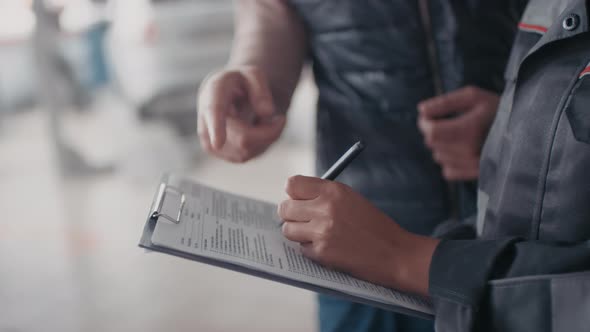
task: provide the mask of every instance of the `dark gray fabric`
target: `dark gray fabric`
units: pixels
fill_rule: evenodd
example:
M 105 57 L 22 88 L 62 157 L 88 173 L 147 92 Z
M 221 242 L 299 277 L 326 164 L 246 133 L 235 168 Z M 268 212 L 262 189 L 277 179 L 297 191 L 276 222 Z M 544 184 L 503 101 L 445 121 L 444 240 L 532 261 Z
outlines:
M 476 238 L 475 225 L 476 220 L 476 216 L 474 215 L 459 222 L 453 219 L 447 220 L 439 224 L 430 236 L 443 239 L 472 239 Z
M 568 103 L 566 110 L 569 122 L 570 122 L 574 136 L 579 141 L 590 144 L 590 112 L 588 112 L 588 104 L 590 101 L 590 96 L 583 92 L 590 90 L 590 80 L 583 79 L 578 82 L 574 88 L 571 95 L 571 99 Z
M 430 271 L 430 292 L 435 302 L 437 331 L 588 331 L 590 325 L 590 273 L 590 265 L 590 223 L 590 146 L 587 139 L 590 95 L 589 76 L 579 76 L 590 62 L 590 38 L 586 0 L 531 0 L 525 14 L 506 73 L 507 83 L 499 111 L 483 151 L 479 184 L 481 192 L 488 197 L 485 207 L 478 211 L 483 222 L 481 240 L 444 240 L 435 252 Z M 580 17 L 580 25 L 574 30 L 566 30 L 562 23 L 570 14 Z
M 315 79 L 319 89 L 316 156 L 316 173 L 321 174 L 356 140 L 363 139 L 368 147 L 342 174 L 338 180 L 350 185 L 407 229 L 422 234 L 430 234 L 436 225 L 449 217 L 450 207 L 447 186 L 417 127 L 417 103 L 435 95 L 435 79 L 427 47 L 427 32 L 432 34 L 443 90 L 449 91 L 471 84 L 500 93 L 504 85 L 503 74 L 522 5 L 515 0 L 428 0 L 432 31 L 425 30 L 417 1 L 389 0 L 289 0 L 306 25 Z M 406 325 L 403 318 L 393 319 L 393 315 L 357 305 L 335 302 L 324 297 L 320 303 L 320 326 L 322 331 L 361 331 L 372 330 L 427 331 L 432 327 L 416 321 Z M 460 217 L 475 213 L 475 186 L 464 185 L 459 189 Z
M 422 23 L 417 1 L 376 0 L 372 1 L 342 0 L 289 0 L 307 26 L 315 77 L 319 90 L 317 129 L 317 173 L 322 174 L 355 140 L 362 139 L 367 142 L 367 150 L 337 179 L 352 186 L 406 228 L 418 233 L 429 234 L 439 222 L 449 217 L 449 200 L 447 186 L 416 125 L 418 102 L 434 96 L 434 78 L 429 62 L 424 28 Z M 504 87 L 503 72 L 516 29 L 518 6 L 512 0 L 433 0 L 429 2 L 433 36 L 444 90 L 451 91 L 468 84 L 499 92 Z M 462 217 L 475 213 L 475 192 L 473 188 L 461 191 Z
M 554 277 L 551 281 L 551 311 L 560 313 L 552 318 L 551 326 L 553 331 L 584 331 L 590 329 L 590 324 L 588 321 L 590 310 L 590 279 L 590 273 L 578 273 L 563 275 L 559 277 Z

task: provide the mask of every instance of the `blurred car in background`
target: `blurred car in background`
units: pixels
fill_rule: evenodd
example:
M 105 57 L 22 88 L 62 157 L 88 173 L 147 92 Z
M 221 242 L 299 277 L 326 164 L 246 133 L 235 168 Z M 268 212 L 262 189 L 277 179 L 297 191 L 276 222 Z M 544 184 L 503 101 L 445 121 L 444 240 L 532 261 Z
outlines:
M 196 126 L 195 94 L 200 83 L 211 70 L 225 64 L 229 55 L 233 33 L 233 6 L 231 0 L 117 0 L 112 9 L 112 22 L 107 37 L 107 51 L 113 78 L 126 99 L 139 110 L 140 116 L 145 119 L 163 119 L 173 124 L 181 135 L 194 134 Z

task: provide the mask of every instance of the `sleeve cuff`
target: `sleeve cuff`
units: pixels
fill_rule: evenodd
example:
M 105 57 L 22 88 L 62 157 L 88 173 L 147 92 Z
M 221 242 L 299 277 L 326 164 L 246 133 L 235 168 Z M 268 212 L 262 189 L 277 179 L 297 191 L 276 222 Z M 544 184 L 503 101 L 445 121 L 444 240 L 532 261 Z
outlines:
M 429 274 L 429 294 L 435 300 L 440 299 L 454 302 L 472 307 L 477 307 L 484 293 L 488 281 L 494 271 L 495 266 L 502 255 L 508 253 L 516 239 L 504 239 L 500 240 L 442 240 L 437 247 L 432 258 Z
M 443 222 L 437 226 L 432 234 L 432 236 L 439 239 L 459 240 L 476 239 L 475 223 L 476 217 L 475 215 L 460 221 L 454 220 L 448 220 Z

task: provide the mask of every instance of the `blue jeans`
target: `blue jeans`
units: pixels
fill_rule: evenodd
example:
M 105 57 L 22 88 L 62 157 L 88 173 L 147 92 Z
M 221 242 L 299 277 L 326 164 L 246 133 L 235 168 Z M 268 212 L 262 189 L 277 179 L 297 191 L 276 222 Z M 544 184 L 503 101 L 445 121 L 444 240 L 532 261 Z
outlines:
M 319 322 L 320 332 L 379 332 L 383 331 L 392 332 L 434 332 L 433 321 L 425 320 L 391 312 L 360 304 L 344 301 L 323 295 L 319 295 Z

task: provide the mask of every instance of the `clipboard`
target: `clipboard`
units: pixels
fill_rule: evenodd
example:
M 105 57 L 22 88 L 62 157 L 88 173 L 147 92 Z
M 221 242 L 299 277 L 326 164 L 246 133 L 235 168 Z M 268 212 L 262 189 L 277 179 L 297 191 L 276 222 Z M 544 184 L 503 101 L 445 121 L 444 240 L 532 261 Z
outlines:
M 363 304 L 394 312 L 429 320 L 434 320 L 433 310 L 426 312 L 415 310 L 401 306 L 387 304 L 377 301 L 351 295 L 340 291 L 285 277 L 235 264 L 156 245 L 151 240 L 157 223 L 164 222 L 179 224 L 187 199 L 185 194 L 176 183 L 179 183 L 179 178 L 171 174 L 164 174 L 155 195 L 139 242 L 139 247 L 149 250 L 174 256 L 242 273 L 306 290 L 331 296 L 344 300 Z

